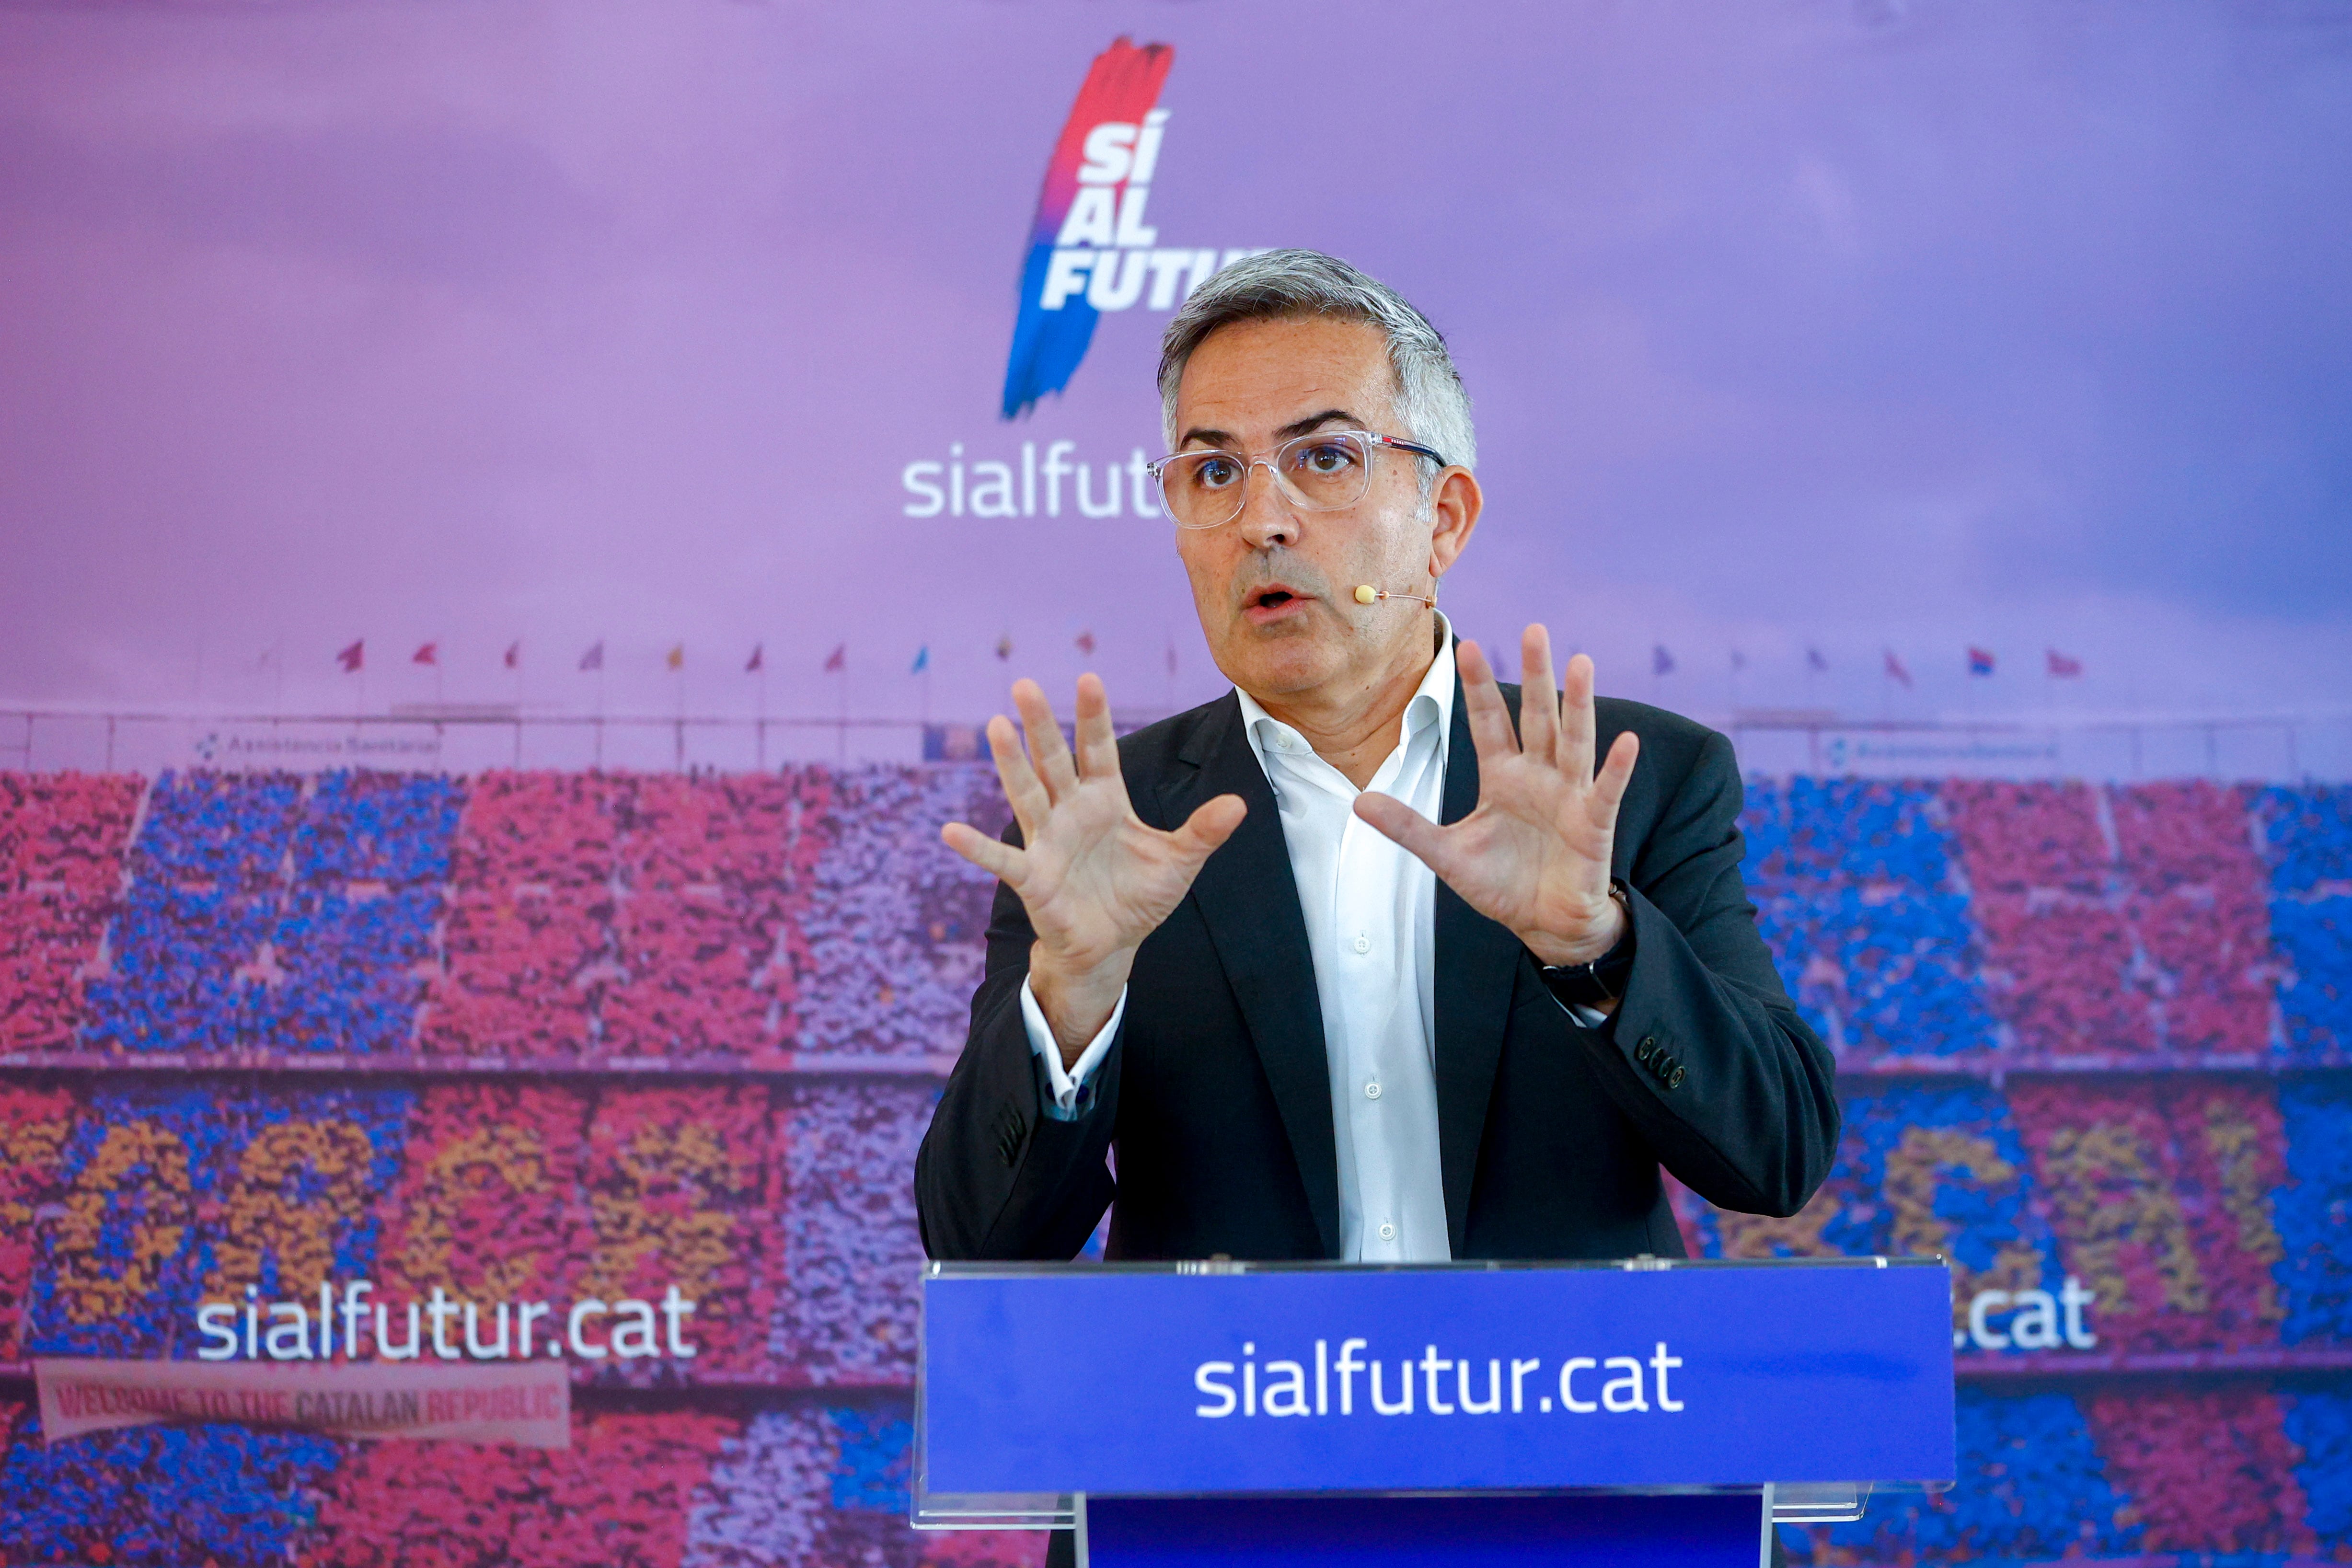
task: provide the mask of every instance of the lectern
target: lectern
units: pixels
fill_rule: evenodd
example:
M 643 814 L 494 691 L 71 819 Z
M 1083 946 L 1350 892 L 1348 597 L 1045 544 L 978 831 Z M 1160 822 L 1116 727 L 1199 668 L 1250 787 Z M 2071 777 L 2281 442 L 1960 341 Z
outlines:
M 1879 1258 L 1716 1262 L 1642 1258 L 1612 1263 L 1383 1266 L 1248 1264 L 929 1265 L 923 1280 L 913 1522 L 921 1529 L 1075 1528 L 1082 1565 L 1230 1568 L 1316 1558 L 1336 1564 L 1601 1563 L 1747 1568 L 1768 1553 L 1772 1523 L 1858 1518 L 1873 1489 L 1942 1489 L 1955 1476 L 1950 1283 L 1941 1260 Z

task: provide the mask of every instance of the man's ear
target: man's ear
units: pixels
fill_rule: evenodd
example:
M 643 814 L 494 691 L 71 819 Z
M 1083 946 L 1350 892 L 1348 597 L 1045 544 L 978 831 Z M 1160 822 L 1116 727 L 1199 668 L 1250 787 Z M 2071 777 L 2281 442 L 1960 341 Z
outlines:
M 1442 577 L 1460 557 L 1475 530 L 1483 507 L 1483 495 L 1475 478 L 1466 468 L 1452 467 L 1443 470 L 1432 497 L 1433 532 L 1429 569 L 1433 578 Z

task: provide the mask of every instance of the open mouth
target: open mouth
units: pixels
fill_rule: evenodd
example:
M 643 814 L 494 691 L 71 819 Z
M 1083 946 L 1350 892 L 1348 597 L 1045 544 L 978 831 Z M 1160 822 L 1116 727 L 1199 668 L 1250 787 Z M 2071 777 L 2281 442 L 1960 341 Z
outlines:
M 1286 585 L 1275 584 L 1261 588 L 1250 595 L 1244 603 L 1244 615 L 1253 622 L 1264 624 L 1303 610 L 1308 600 Z

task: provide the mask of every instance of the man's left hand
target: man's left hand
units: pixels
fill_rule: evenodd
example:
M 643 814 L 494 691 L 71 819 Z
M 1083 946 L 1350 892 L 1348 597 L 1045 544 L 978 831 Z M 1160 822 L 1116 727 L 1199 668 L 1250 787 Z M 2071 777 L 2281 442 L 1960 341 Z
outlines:
M 1564 704 L 1557 701 L 1548 631 L 1540 624 L 1528 626 L 1523 639 L 1524 693 L 1516 735 L 1491 667 L 1475 643 L 1465 640 L 1456 647 L 1463 694 L 1479 768 L 1480 799 L 1471 815 L 1447 826 L 1434 825 L 1392 796 L 1365 792 L 1354 802 L 1356 814 L 1424 862 L 1473 908 L 1515 932 L 1543 965 L 1580 964 L 1605 955 L 1623 932 L 1626 912 L 1609 892 L 1617 813 L 1635 763 L 1639 741 L 1630 731 L 1620 735 L 1596 774 L 1593 763 L 1596 733 L 1591 659 L 1579 653 L 1566 667 Z

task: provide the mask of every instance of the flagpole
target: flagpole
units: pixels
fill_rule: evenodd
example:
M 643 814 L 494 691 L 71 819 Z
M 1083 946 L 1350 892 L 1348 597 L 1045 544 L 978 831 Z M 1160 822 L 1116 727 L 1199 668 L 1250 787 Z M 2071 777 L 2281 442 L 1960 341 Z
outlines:
M 675 718 L 673 765 L 677 772 L 687 771 L 684 759 L 685 677 L 684 646 L 681 642 L 674 646 L 669 656 L 670 666 L 674 679 Z
M 837 763 L 845 767 L 846 761 L 846 738 L 849 718 L 849 696 L 845 656 L 841 668 L 837 671 L 840 720 L 837 728 Z

